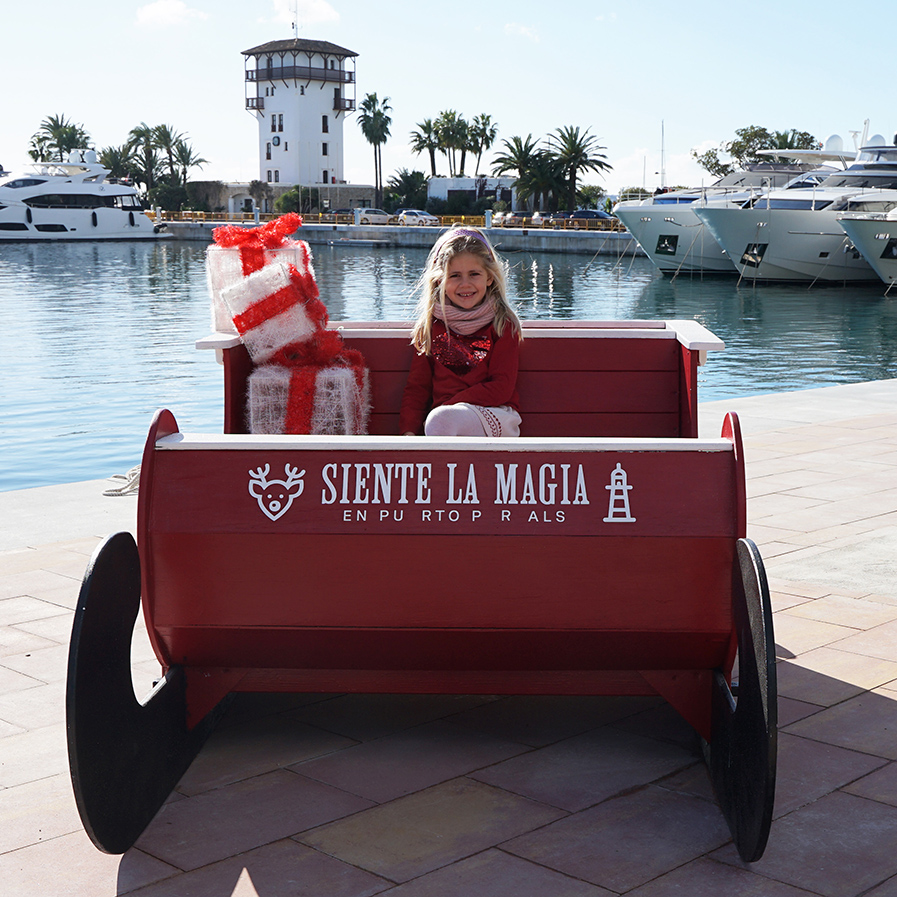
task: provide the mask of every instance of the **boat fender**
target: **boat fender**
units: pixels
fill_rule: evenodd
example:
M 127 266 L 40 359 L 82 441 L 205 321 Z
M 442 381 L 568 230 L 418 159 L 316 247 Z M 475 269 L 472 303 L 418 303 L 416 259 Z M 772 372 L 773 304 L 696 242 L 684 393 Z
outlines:
M 135 223 L 135 219 L 134 214 L 133 212 L 129 212 L 129 225 L 134 227 Z
M 29 224 L 33 222 L 32 221 L 33 217 L 32 212 L 30 207 L 26 209 L 26 220 Z
M 94 211 L 91 215 L 91 223 L 93 227 L 97 227 L 98 223 L 97 213 Z

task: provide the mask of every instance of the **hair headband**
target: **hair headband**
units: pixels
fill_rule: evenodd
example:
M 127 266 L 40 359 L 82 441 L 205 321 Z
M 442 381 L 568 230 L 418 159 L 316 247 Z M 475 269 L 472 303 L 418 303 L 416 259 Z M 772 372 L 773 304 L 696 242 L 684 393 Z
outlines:
M 474 238 L 480 242 L 490 250 L 490 254 L 494 255 L 494 250 L 483 235 L 474 230 L 465 228 L 456 228 L 448 231 L 439 241 L 439 245 L 443 245 L 456 235 L 460 235 Z

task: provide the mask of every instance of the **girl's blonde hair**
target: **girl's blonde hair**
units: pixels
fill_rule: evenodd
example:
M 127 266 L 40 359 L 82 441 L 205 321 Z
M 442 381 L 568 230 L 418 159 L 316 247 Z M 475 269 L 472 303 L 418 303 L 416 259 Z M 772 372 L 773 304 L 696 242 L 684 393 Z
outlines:
M 415 288 L 420 295 L 416 310 L 416 322 L 412 331 L 412 343 L 419 352 L 429 355 L 431 351 L 434 310 L 438 303 L 444 312 L 446 302 L 445 273 L 451 260 L 464 253 L 470 253 L 480 260 L 493 282 L 487 288 L 485 301 L 491 297 L 494 304 L 494 319 L 492 323 L 499 337 L 506 326 L 510 326 L 522 341 L 521 322 L 507 299 L 507 263 L 498 256 L 485 234 L 476 227 L 456 225 L 439 238 L 431 250 L 424 270 Z

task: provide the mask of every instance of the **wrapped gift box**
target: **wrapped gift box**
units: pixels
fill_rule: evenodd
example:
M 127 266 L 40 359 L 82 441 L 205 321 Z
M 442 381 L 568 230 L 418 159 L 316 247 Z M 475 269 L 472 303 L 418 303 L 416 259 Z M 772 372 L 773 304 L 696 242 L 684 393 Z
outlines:
M 335 364 L 324 366 L 305 365 L 291 368 L 274 365 L 262 365 L 251 374 L 248 381 L 248 427 L 251 433 L 271 435 L 290 433 L 309 433 L 317 435 L 358 435 L 366 433 L 370 409 L 370 388 L 368 370 L 361 364 L 348 365 Z

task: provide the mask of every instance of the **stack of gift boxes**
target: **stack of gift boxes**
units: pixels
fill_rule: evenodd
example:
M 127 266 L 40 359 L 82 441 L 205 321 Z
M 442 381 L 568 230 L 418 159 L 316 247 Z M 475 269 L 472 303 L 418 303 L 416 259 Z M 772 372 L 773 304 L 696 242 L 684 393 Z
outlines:
M 359 352 L 346 348 L 338 331 L 329 330 L 326 306 L 320 301 L 308 244 L 288 238 L 301 224 L 301 217 L 290 213 L 257 228 L 219 227 L 212 232 L 215 242 L 207 251 L 206 263 L 214 330 L 239 333 L 255 367 L 248 381 L 247 425 L 252 434 L 365 434 L 371 404 L 368 371 Z

